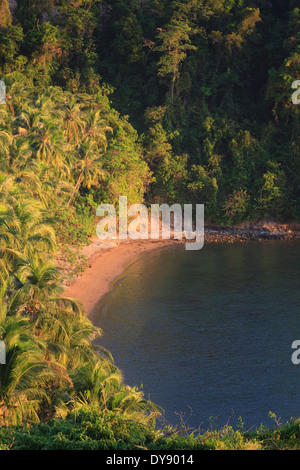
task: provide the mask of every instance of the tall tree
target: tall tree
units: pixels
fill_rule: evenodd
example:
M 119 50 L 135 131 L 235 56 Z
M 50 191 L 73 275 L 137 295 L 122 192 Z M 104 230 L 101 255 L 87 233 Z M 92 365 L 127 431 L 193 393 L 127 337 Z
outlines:
M 7 0 L 0 0 L 0 27 L 1 29 L 5 29 L 11 25 L 12 21 L 11 14 L 8 2 Z
M 180 75 L 180 67 L 187 56 L 187 51 L 196 49 L 196 47 L 192 45 L 190 37 L 192 33 L 192 28 L 182 19 L 178 19 L 172 18 L 171 22 L 166 27 L 166 29 L 159 29 L 158 39 L 160 40 L 161 44 L 154 49 L 158 51 L 163 52 L 163 54 L 158 63 L 158 73 L 160 77 L 171 76 L 171 100 L 174 101 L 174 92 L 175 84 Z

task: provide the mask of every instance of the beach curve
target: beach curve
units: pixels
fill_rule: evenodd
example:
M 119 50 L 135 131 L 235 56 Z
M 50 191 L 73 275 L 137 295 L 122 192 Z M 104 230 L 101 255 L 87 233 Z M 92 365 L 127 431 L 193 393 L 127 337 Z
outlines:
M 79 301 L 84 307 L 86 315 L 91 319 L 102 297 L 110 291 L 114 283 L 123 273 L 130 264 L 134 262 L 141 256 L 152 251 L 168 247 L 177 246 L 183 243 L 177 240 L 118 240 L 104 243 L 95 238 L 88 246 L 83 249 L 82 253 L 87 257 L 89 266 L 84 272 L 65 283 L 65 288 L 63 294 L 64 297 L 73 298 Z

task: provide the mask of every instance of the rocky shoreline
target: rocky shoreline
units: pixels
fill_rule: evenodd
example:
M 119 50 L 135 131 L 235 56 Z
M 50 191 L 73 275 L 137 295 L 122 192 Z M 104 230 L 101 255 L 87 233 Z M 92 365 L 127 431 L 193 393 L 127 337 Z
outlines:
M 205 227 L 205 242 L 210 243 L 231 243 L 251 241 L 279 240 L 282 241 L 291 241 L 300 240 L 300 229 L 293 229 L 286 227 L 269 227 L 241 228 L 225 228 L 209 226 L 210 227 Z

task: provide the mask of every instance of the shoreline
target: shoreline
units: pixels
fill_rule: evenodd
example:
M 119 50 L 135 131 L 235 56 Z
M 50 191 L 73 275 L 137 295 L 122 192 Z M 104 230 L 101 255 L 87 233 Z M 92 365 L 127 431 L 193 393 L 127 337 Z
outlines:
M 81 302 L 85 308 L 85 312 L 88 318 L 92 319 L 101 300 L 111 289 L 113 285 L 129 266 L 137 259 L 144 254 L 155 250 L 164 249 L 177 246 L 183 246 L 185 242 L 184 240 L 111 240 L 102 241 L 97 238 L 93 238 L 91 243 L 82 249 L 81 254 L 86 257 L 89 267 L 80 274 L 72 278 L 65 281 L 63 296 L 73 298 Z M 297 226 L 296 230 L 286 226 L 263 226 L 248 228 L 243 227 L 227 228 L 208 226 L 205 229 L 205 244 L 220 243 L 244 243 L 250 241 L 262 242 L 267 241 L 293 241 L 300 240 L 300 231 Z
M 174 240 L 158 240 L 154 241 L 148 240 L 130 240 L 106 242 L 104 243 L 95 238 L 92 243 L 83 249 L 83 254 L 88 257 L 89 267 L 82 273 L 64 283 L 65 289 L 63 293 L 64 297 L 74 298 L 82 303 L 88 318 L 92 319 L 96 309 L 102 298 L 109 293 L 113 285 L 124 272 L 127 268 L 144 254 L 149 252 L 176 246 L 182 246 L 182 241 Z

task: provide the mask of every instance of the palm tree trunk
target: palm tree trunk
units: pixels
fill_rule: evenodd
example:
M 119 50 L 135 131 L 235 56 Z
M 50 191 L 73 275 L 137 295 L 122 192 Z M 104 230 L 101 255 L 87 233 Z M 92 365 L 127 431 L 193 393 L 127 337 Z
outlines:
M 68 203 L 68 205 L 70 205 L 76 193 L 79 189 L 81 182 L 82 175 L 83 173 L 83 169 L 80 174 L 76 184 L 74 190 Z

